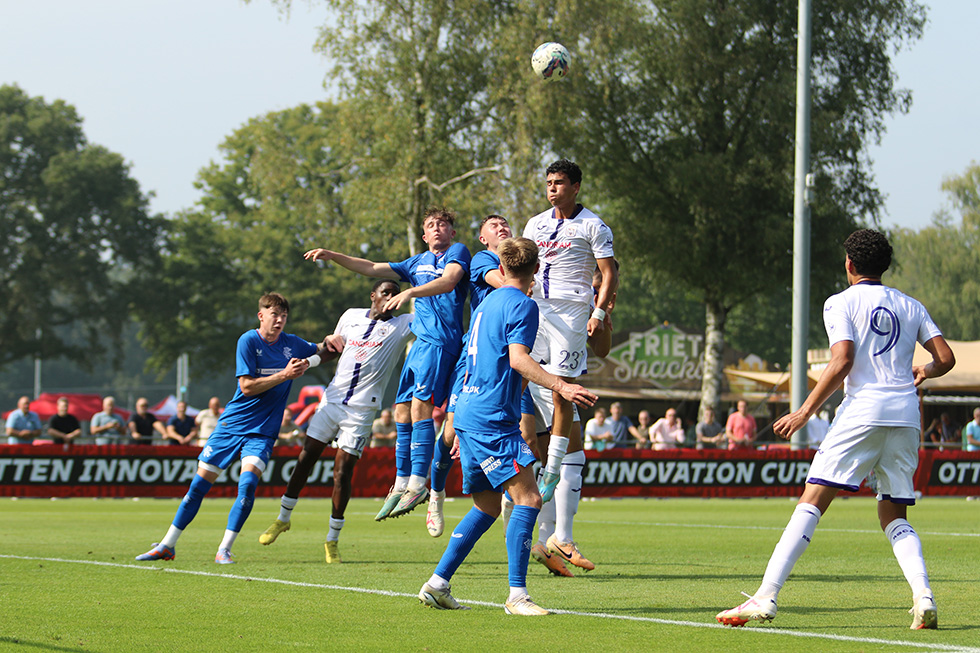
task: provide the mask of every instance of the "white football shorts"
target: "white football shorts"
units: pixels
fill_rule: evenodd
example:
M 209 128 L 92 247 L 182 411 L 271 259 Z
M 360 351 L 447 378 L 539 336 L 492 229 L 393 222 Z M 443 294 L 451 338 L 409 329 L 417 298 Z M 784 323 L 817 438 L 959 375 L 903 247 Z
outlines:
M 534 383 L 528 383 L 534 403 L 535 409 L 535 433 L 539 434 L 544 433 L 550 430 L 553 421 L 554 409 L 554 404 L 552 390 L 545 388 Z M 573 404 L 573 422 L 580 422 L 579 412 L 577 405 Z
M 539 310 L 539 324 L 535 342 L 531 355 L 536 362 L 540 362 L 545 370 L 555 375 L 566 378 L 576 378 L 587 369 L 587 327 L 592 308 L 588 303 L 570 300 L 536 300 Z
M 905 426 L 874 426 L 858 425 L 837 429 L 835 424 L 831 428 L 814 457 L 806 481 L 857 492 L 862 481 L 874 470 L 877 480 L 878 501 L 889 500 L 899 503 L 911 504 L 915 502 L 914 483 L 914 474 L 918 464 L 919 429 Z
M 336 440 L 336 447 L 359 458 L 362 454 L 364 448 L 371 438 L 371 428 L 376 409 L 321 402 L 310 422 L 306 435 L 327 445 Z

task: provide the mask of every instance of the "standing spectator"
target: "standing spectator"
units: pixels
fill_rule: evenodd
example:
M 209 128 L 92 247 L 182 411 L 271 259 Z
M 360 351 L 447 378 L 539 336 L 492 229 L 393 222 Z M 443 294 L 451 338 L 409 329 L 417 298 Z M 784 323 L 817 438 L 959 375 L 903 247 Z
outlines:
M 664 417 L 657 420 L 650 429 L 650 440 L 655 451 L 675 449 L 677 446 L 685 441 L 685 433 L 682 421 L 678 416 L 675 408 L 668 408 Z
M 637 430 L 630 419 L 623 414 L 621 402 L 614 402 L 610 407 L 610 414 L 606 422 L 610 431 L 613 435 L 612 447 L 633 448 L 639 439 Z
M 606 421 L 606 413 L 605 409 L 597 408 L 594 413 L 594 417 L 586 422 L 584 449 L 590 450 L 602 451 L 610 445 L 613 439 L 613 435 Z
M 187 403 L 181 400 L 177 402 L 176 409 L 176 414 L 169 419 L 166 425 L 166 444 L 188 445 L 196 437 L 198 428 L 196 424 L 195 419 L 187 415 Z
M 716 448 L 723 447 L 726 440 L 724 430 L 715 417 L 715 410 L 711 407 L 706 407 L 703 412 L 703 416 L 702 421 L 697 424 L 695 429 L 696 437 L 696 448 L 701 449 L 705 448 L 705 444 L 714 444 Z
M 739 450 L 752 449 L 757 429 L 755 418 L 747 413 L 747 402 L 740 399 L 737 403 L 737 411 L 729 416 L 725 429 L 729 450 Z
M 395 443 L 397 431 L 392 411 L 386 408 L 382 410 L 379 418 L 375 419 L 372 423 L 372 438 L 370 446 L 373 448 L 384 447 L 393 447 Z
M 81 429 L 79 420 L 73 415 L 69 413 L 69 401 L 66 397 L 62 397 L 57 400 L 57 414 L 51 417 L 48 424 L 47 433 L 52 439 L 55 444 L 65 444 L 70 442 L 81 434 Z
M 95 445 L 106 445 L 118 442 L 126 433 L 125 424 L 120 416 L 114 413 L 115 405 L 115 400 L 113 396 L 108 396 L 103 399 L 103 411 L 94 415 L 91 421 L 90 428 L 91 433 L 95 438 Z
M 131 444 L 152 444 L 152 440 L 154 432 L 158 433 L 165 441 L 167 434 L 162 423 L 151 413 L 147 410 L 149 406 L 147 398 L 139 397 L 136 403 L 136 410 L 131 416 L 128 425 L 132 440 Z
M 206 443 L 208 438 L 218 425 L 219 417 L 222 411 L 219 398 L 215 396 L 210 398 L 207 409 L 200 411 L 195 418 L 195 422 L 199 429 L 196 446 L 203 447 Z
M 967 424 L 964 430 L 964 442 L 966 451 L 980 451 L 980 406 L 973 411 L 973 420 Z
M 301 439 L 303 434 L 300 428 L 295 422 L 292 409 L 287 406 L 284 410 L 278 438 L 275 444 L 277 446 L 295 446 L 301 444 Z
M 18 400 L 17 409 L 11 412 L 6 421 L 6 434 L 8 438 L 8 444 L 31 444 L 35 438 L 41 435 L 41 422 L 38 415 L 30 409 L 30 400 L 28 396 L 23 396 Z
M 807 426 L 807 434 L 808 448 L 814 450 L 818 449 L 829 431 L 830 425 L 826 411 L 821 411 L 820 413 L 812 415 L 808 421 Z
M 637 439 L 636 448 L 641 449 L 649 448 L 650 444 L 649 437 L 649 432 L 653 421 L 649 411 L 642 409 L 638 415 L 638 422 L 636 428 L 637 433 L 636 435 Z

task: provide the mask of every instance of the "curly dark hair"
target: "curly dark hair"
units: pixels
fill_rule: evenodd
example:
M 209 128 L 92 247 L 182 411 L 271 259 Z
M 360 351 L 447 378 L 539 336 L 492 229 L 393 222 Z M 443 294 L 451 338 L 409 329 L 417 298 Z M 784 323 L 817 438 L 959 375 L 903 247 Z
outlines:
M 892 259 L 893 249 L 885 235 L 872 229 L 861 229 L 852 233 L 845 241 L 843 245 L 848 258 L 852 261 L 858 274 L 874 277 L 880 277 L 890 266 Z
M 546 175 L 557 174 L 564 174 L 569 180 L 570 184 L 577 184 L 581 183 L 582 177 L 582 171 L 576 163 L 563 158 L 550 164 L 546 170 Z

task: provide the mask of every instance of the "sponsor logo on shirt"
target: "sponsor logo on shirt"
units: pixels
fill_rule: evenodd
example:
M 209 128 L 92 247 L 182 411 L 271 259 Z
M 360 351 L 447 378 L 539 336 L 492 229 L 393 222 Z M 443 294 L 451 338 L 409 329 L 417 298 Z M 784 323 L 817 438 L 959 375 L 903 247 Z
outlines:
M 269 376 L 280 372 L 285 368 L 257 368 L 256 372 L 260 376 Z

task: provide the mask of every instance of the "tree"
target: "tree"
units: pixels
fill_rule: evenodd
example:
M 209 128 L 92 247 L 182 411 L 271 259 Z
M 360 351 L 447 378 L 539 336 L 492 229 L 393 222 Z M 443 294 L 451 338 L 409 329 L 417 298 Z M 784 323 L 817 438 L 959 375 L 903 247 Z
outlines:
M 100 146 L 87 143 L 81 121 L 74 108 L 59 99 L 49 104 L 39 97 L 30 97 L 17 86 L 0 86 L 0 288 L 0 367 L 24 357 L 65 358 L 91 366 L 105 351 L 105 334 L 118 335 L 127 318 L 130 307 L 141 302 L 144 286 L 152 280 L 164 223 L 160 217 L 148 215 L 147 202 L 122 157 Z M 68 338 L 68 325 L 86 345 L 80 346 Z
M 617 235 L 617 250 L 629 264 L 650 268 L 653 278 L 688 289 L 705 306 L 706 340 L 702 407 L 718 402 L 721 379 L 721 353 L 727 320 L 733 309 L 754 299 L 778 295 L 791 277 L 797 2 L 793 0 L 673 0 L 615 3 L 584 0 L 572 3 L 581 16 L 606 10 L 599 24 L 568 24 L 560 38 L 578 45 L 575 80 L 563 89 L 561 122 L 571 127 L 561 138 L 596 177 L 607 202 L 604 213 Z M 816 199 L 812 206 L 812 315 L 824 296 L 842 284 L 840 242 L 861 222 L 875 223 L 882 201 L 872 181 L 865 146 L 881 137 L 884 113 L 907 108 L 910 94 L 895 89 L 890 54 L 921 36 L 926 9 L 912 0 L 833 0 L 813 4 L 812 168 L 818 175 Z M 770 335 L 789 341 L 789 330 Z
M 960 176 L 948 177 L 941 186 L 951 199 L 952 211 L 944 209 L 935 215 L 931 225 L 918 232 L 907 229 L 899 229 L 893 234 L 894 260 L 892 268 L 892 285 L 921 300 L 946 336 L 958 340 L 980 340 L 980 327 L 975 316 L 980 312 L 980 211 L 980 165 L 974 162 Z M 958 222 L 953 212 L 959 215 Z

